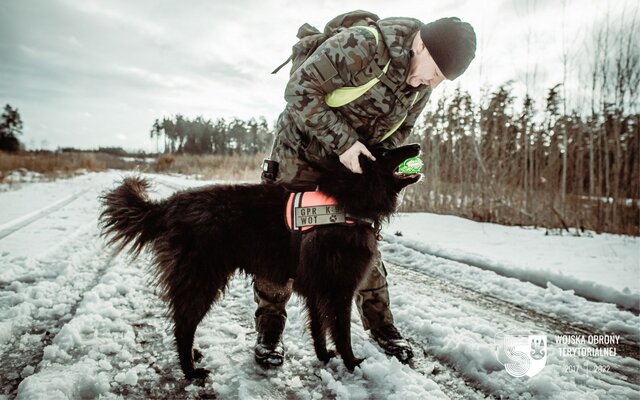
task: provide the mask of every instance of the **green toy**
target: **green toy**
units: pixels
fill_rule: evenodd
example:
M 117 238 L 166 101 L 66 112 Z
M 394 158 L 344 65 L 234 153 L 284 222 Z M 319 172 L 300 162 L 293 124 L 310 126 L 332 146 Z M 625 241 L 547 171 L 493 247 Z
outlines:
M 418 156 L 409 158 L 404 161 L 399 165 L 398 170 L 401 174 L 414 174 L 419 173 L 422 168 L 424 164 Z

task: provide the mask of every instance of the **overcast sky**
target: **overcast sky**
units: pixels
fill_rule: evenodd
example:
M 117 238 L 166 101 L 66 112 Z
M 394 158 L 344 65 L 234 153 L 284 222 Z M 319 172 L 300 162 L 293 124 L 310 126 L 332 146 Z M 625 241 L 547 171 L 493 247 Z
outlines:
M 447 82 L 435 90 L 434 100 L 459 84 L 477 97 L 482 87 L 494 88 L 511 79 L 519 93 L 528 89 L 535 96 L 544 96 L 544 90 L 562 81 L 563 41 L 567 52 L 582 54 L 584 37 L 592 32 L 594 24 L 606 16 L 638 11 L 638 0 L 603 1 L 507 0 L 453 0 L 385 1 L 327 0 L 323 1 L 251 0 L 220 1 L 94 0 L 0 0 L 0 105 L 8 103 L 18 108 L 24 121 L 23 140 L 29 148 L 121 146 L 127 149 L 156 150 L 155 140 L 149 140 L 149 131 L 154 119 L 179 113 L 191 118 L 202 114 L 205 118 L 265 116 L 271 125 L 284 107 L 283 93 L 289 67 L 272 76 L 270 72 L 288 57 L 299 25 L 308 22 L 320 29 L 335 15 L 357 9 L 363 9 L 377 13 L 380 17 L 409 16 L 428 22 L 442 17 L 457 16 L 473 25 L 478 38 L 477 56 L 465 74 L 454 82 Z M 568 73 L 577 85 L 581 61 L 576 61 Z

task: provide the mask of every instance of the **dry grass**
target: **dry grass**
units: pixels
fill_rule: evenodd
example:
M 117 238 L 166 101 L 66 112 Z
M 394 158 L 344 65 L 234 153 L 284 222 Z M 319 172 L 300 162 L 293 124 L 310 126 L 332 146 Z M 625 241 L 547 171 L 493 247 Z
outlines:
M 230 156 L 212 155 L 164 155 L 160 157 L 155 165 L 156 172 L 171 172 L 197 176 L 201 179 L 212 180 L 238 181 L 249 182 L 260 182 L 261 165 L 264 158 L 264 154 L 257 154 L 253 155 L 234 155 Z
M 21 170 L 33 171 L 43 175 L 44 178 L 49 179 L 62 178 L 72 176 L 79 170 L 96 171 L 102 171 L 108 169 L 127 169 L 140 168 L 145 169 L 145 163 L 127 162 L 116 156 L 102 153 L 83 153 L 69 152 L 57 153 L 47 152 L 37 153 L 33 152 L 11 153 L 0 152 L 0 182 L 3 182 L 12 171 Z
M 197 176 L 200 179 L 254 182 L 259 182 L 260 168 L 264 154 L 223 156 L 215 155 L 161 155 L 155 163 L 149 164 L 139 161 L 124 161 L 121 157 L 104 153 L 51 153 L 47 152 L 37 153 L 28 152 L 20 153 L 6 153 L 0 152 L 0 183 L 13 171 L 20 170 L 32 171 L 43 175 L 46 179 L 52 179 L 71 176 L 79 170 L 96 171 L 102 171 L 108 169 L 122 169 L 127 170 L 136 169 L 144 172 L 151 171 L 177 173 Z
M 85 153 L 14 153 L 0 153 L 0 182 L 12 171 L 22 169 L 39 173 L 50 178 L 72 175 L 76 171 L 82 169 L 93 171 L 105 170 L 106 166 L 106 161 L 98 159 L 95 154 Z

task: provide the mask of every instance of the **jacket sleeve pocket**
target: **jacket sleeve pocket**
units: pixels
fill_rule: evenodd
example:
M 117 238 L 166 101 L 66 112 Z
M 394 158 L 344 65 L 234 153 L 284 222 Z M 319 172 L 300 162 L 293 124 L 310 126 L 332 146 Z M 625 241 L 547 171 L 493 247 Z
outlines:
M 310 69 L 320 85 L 324 85 L 331 79 L 337 75 L 338 73 L 335 67 L 326 54 L 322 52 L 317 59 L 310 65 Z

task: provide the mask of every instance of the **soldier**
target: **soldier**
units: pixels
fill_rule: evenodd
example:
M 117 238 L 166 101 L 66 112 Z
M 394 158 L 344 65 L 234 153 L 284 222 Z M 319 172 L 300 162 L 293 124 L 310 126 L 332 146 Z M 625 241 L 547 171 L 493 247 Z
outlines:
M 361 153 L 374 160 L 367 147 L 395 148 L 405 140 L 435 87 L 445 79 L 453 80 L 462 74 L 475 56 L 476 39 L 473 27 L 457 18 L 443 18 L 425 25 L 417 19 L 393 17 L 369 22 L 369 27 L 353 26 L 342 30 L 322 43 L 292 74 L 285 91 L 286 107 L 279 117 L 271 157 L 277 167 L 270 166 L 263 174 L 263 182 L 284 183 L 309 190 L 315 189 L 316 174 L 307 161 L 320 160 L 333 153 L 339 156 L 340 161 L 354 173 L 362 173 L 358 159 Z M 378 252 L 374 267 L 356 295 L 356 304 L 364 327 L 386 353 L 406 363 L 413 355 L 411 346 L 396 329 L 390 309 L 385 267 Z M 287 316 L 285 306 L 291 295 L 292 283 L 281 286 L 262 280 L 255 280 L 254 294 L 258 307 L 256 313 L 257 342 L 254 349 L 257 362 L 266 366 L 282 365 L 284 354 L 282 334 Z M 338 88 L 362 86 L 376 78 L 381 79 L 353 101 L 341 105 L 328 95 Z

